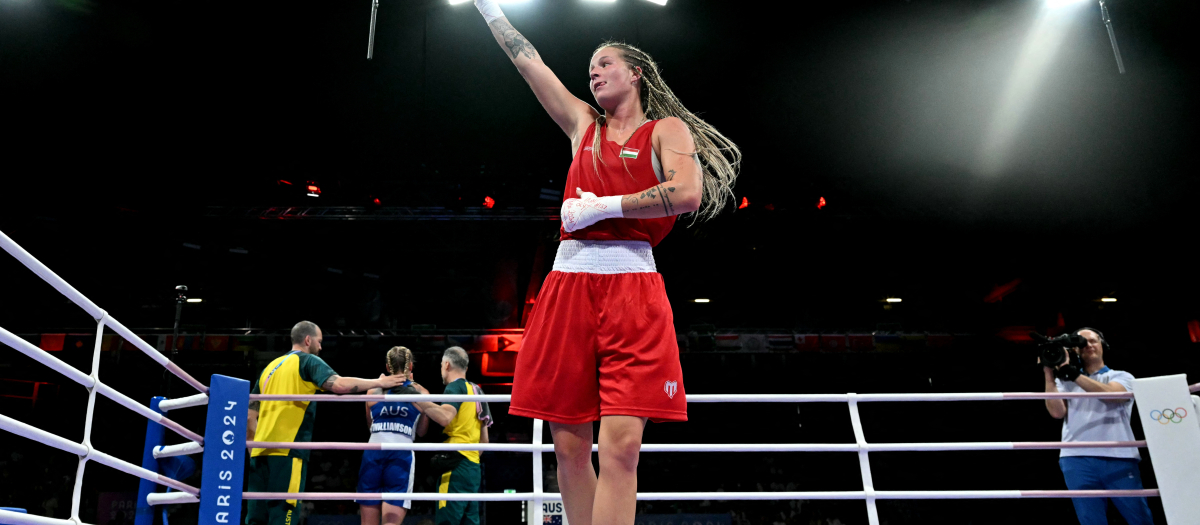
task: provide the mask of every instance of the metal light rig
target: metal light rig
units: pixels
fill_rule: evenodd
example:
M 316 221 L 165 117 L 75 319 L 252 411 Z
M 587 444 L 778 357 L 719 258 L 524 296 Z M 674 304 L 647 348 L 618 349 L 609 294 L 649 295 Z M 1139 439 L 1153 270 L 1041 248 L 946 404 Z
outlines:
M 1099 0 L 1101 14 L 1102 20 L 1106 26 L 1120 74 L 1124 74 L 1125 70 L 1115 35 L 1110 15 L 1105 0 Z M 372 37 L 373 39 L 374 14 L 372 16 Z

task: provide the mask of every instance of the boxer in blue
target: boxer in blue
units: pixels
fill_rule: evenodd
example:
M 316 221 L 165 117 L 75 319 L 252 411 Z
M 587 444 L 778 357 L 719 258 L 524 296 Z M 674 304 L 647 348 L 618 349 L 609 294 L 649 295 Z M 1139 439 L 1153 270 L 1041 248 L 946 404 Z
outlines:
M 414 453 L 410 450 L 368 450 L 363 453 L 357 492 L 362 493 L 407 493 L 412 491 L 414 477 Z M 418 410 L 411 402 L 366 402 L 366 408 L 371 430 L 370 443 L 412 443 L 420 414 Z M 411 505 L 411 500 L 356 500 L 360 505 L 361 525 L 386 525 L 400 525 Z M 389 375 L 405 377 L 405 381 L 401 386 L 388 390 L 388 394 L 406 394 L 416 393 L 411 384 L 412 353 L 408 348 L 396 346 L 387 352 L 387 368 Z M 382 394 L 383 389 L 371 389 L 368 394 Z

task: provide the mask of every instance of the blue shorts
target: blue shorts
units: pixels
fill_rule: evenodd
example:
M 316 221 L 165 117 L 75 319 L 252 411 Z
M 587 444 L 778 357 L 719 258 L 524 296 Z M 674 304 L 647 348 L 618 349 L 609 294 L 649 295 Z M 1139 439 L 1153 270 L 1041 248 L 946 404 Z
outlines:
M 364 451 L 358 481 L 357 492 L 362 493 L 412 493 L 414 477 L 413 451 L 383 451 L 369 450 Z M 382 500 L 389 504 L 402 507 L 407 509 L 411 508 L 411 500 Z M 379 505 L 381 500 L 355 500 L 358 504 L 367 505 Z

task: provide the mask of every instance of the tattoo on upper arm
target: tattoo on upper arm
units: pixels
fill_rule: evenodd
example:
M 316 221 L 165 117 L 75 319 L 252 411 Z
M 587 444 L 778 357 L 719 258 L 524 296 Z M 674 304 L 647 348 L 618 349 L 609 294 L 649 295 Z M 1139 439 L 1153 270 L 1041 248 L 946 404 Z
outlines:
M 259 411 L 260 403 L 260 401 L 256 400 L 252 401 L 250 401 L 248 405 L 248 409 L 255 412 Z
M 496 32 L 501 36 L 513 59 L 516 59 L 519 55 L 523 55 L 527 58 L 531 59 L 535 57 L 537 53 L 533 45 L 526 40 L 513 26 L 504 19 L 497 19 L 491 24 Z
M 676 174 L 676 170 L 668 170 L 668 175 L 666 176 L 666 180 L 668 181 L 672 181 Z
M 339 377 L 338 375 L 332 375 L 322 384 L 321 389 L 328 391 L 332 391 L 334 384 Z

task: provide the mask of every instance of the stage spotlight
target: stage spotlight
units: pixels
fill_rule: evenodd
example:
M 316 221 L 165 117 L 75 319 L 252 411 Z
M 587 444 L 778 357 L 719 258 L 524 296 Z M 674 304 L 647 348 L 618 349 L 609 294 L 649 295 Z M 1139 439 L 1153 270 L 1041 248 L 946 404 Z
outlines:
M 1101 302 L 1108 303 L 1112 303 L 1117 302 L 1117 299 L 1112 297 L 1104 297 L 1100 299 Z
M 307 196 L 314 197 L 319 197 L 322 191 L 315 181 L 308 181 L 306 188 L 307 192 Z
M 667 0 L 647 0 L 658 5 L 664 6 L 667 4 Z
M 711 299 L 703 298 L 698 298 L 693 300 L 693 302 L 698 303 L 709 303 Z
M 188 303 L 199 303 L 203 302 L 203 298 L 189 298 L 185 300 Z
M 902 298 L 888 297 L 890 298 L 886 298 L 886 302 L 889 303 L 898 303 L 902 302 Z
M 1071 26 L 1075 11 L 1070 9 L 1050 9 L 1047 3 L 1046 8 L 1039 11 L 1019 50 L 1015 64 L 1003 87 L 983 139 L 978 162 L 978 172 L 991 176 L 1005 172 L 1011 160 L 1011 147 L 1025 126 L 1029 109 L 1039 98 L 1045 73 L 1050 70 Z M 1065 0 L 1047 0 L 1047 2 L 1060 2 Z

